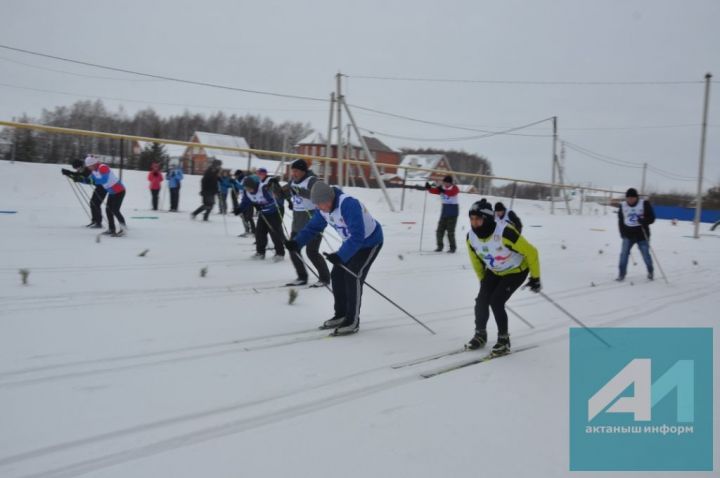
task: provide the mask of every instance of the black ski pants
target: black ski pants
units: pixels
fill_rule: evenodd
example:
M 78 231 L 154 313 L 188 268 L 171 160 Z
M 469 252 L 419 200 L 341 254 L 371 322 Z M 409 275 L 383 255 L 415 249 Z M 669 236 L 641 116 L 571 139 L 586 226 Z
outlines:
M 529 271 L 527 269 L 520 272 L 502 276 L 497 275 L 487 270 L 485 271 L 485 275 L 480 284 L 480 290 L 476 299 L 475 306 L 475 324 L 476 330 L 486 330 L 486 326 L 489 319 L 489 311 L 492 310 L 497 326 L 499 335 L 504 335 L 508 333 L 508 317 L 504 306 L 511 296 L 522 284 L 528 276 Z
M 116 232 L 115 222 L 114 219 L 117 218 L 121 225 L 125 225 L 125 219 L 121 213 L 120 210 L 125 194 L 125 190 L 119 193 L 109 195 L 106 204 L 106 214 L 108 222 L 108 227 L 111 232 Z
M 334 265 L 331 272 L 331 279 L 334 298 L 334 309 L 335 317 L 346 317 L 341 326 L 359 325 L 361 303 L 364 281 L 383 244 L 381 243 L 371 247 L 361 249 L 343 265 L 352 273 L 347 272 L 341 265 Z

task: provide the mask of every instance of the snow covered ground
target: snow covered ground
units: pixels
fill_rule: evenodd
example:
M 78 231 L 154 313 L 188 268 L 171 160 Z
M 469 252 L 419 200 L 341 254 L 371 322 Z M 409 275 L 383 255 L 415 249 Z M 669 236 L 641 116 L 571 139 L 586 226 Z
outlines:
M 473 333 L 473 301 L 479 287 L 463 246 L 457 254 L 418 254 L 424 192 L 407 191 L 405 212 L 390 213 L 379 191 L 351 189 L 383 224 L 387 241 L 367 280 L 438 332 L 434 337 L 369 289 L 365 290 L 360 334 L 332 339 L 315 328 L 332 314 L 331 295 L 324 289 L 301 289 L 296 304 L 288 305 L 288 290 L 277 286 L 295 277 L 289 260 L 279 263 L 250 261 L 253 240 L 238 238 L 243 226 L 233 215 L 226 220 L 214 213 L 209 223 L 188 220 L 188 212 L 199 205 L 199 178 L 188 176 L 183 184 L 180 213 L 152 212 L 144 173 L 124 172 L 129 191 L 123 209 L 130 227 L 128 237 L 97 240 L 95 232 L 81 227 L 88 222 L 58 166 L 0 162 L 0 210 L 18 210 L 17 214 L 0 214 L 0 477 L 92 477 L 385 476 L 439 477 L 496 473 L 511 477 L 568 476 L 568 329 L 575 325 L 543 299 L 527 291 L 518 291 L 508 304 L 536 327 L 531 329 L 510 315 L 513 347 L 538 346 L 511 356 L 428 379 L 420 374 L 468 359 L 467 353 L 412 365 L 418 359 L 460 347 Z M 550 215 L 544 202 L 516 201 L 515 207 L 526 225 L 525 235 L 540 250 L 543 284 L 548 294 L 590 326 L 716 326 L 720 301 L 720 236 L 707 233 L 699 240 L 691 240 L 692 226 L 659 221 L 653 228 L 653 244 L 671 283 L 646 281 L 643 265 L 631 266 L 627 284 L 614 283 L 619 245 L 615 215 L 594 204 L 584 216 Z M 432 250 L 439 203 L 435 196 L 428 201 L 423 249 Z M 719 414 L 717 392 L 714 403 L 716 464 Z M 29 285 L 21 286 L 20 268 L 30 269 Z M 462 214 L 457 235 L 462 238 L 468 222 Z M 462 211 L 478 197 L 462 196 Z M 720 382 L 720 367 L 714 367 L 715 388 Z M 334 246 L 338 240 L 328 232 L 328 242 Z M 399 189 L 390 192 L 399 205 Z

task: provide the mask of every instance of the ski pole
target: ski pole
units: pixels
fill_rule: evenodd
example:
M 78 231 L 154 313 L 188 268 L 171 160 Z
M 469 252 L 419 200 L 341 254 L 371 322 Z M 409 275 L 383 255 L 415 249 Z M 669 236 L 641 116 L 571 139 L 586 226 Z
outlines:
M 74 181 L 73 181 L 69 178 L 67 178 L 74 195 L 81 205 L 81 207 L 90 220 L 92 220 L 92 218 L 88 210 L 87 209 L 85 204 L 81 198 L 78 191 L 76 190 L 76 186 L 77 186 Z
M 422 245 L 424 230 L 425 218 L 426 212 L 427 196 L 428 196 L 427 192 L 425 192 L 424 197 L 423 208 L 423 212 L 421 224 L 420 241 L 419 248 L 419 252 L 422 252 Z
M 299 252 L 297 252 L 297 256 L 320 282 L 319 274 L 307 263 Z M 267 219 L 262 212 L 259 212 L 258 216 L 262 218 L 265 223 L 270 231 L 275 232 L 274 228 L 272 227 Z M 332 290 L 328 284 L 324 283 L 324 287 L 332 294 Z M 294 251 L 290 251 L 291 255 Z M 278 213 L 279 215 L 279 210 Z M 283 226 L 284 228 L 284 223 Z
M 597 339 L 609 348 L 611 348 L 610 344 L 598 335 L 590 328 L 573 315 L 547 295 L 543 292 L 539 290 L 539 294 L 549 302 L 579 325 L 593 335 Z
M 336 264 L 353 277 L 359 280 L 379 295 L 408 316 L 424 328 L 433 335 L 436 335 L 436 332 L 435 332 L 421 321 L 395 302 L 389 298 L 365 280 L 361 280 L 359 276 L 352 271 L 343 264 L 341 263 Z M 329 254 L 325 253 L 326 258 Z
M 522 316 L 513 309 L 507 305 L 504 307 L 524 323 L 529 327 L 532 329 L 536 328 L 528 321 Z
M 640 227 L 641 229 L 644 237 L 652 254 L 652 255 L 660 270 L 664 280 L 666 284 L 670 284 L 659 261 L 655 252 L 643 227 L 641 225 Z

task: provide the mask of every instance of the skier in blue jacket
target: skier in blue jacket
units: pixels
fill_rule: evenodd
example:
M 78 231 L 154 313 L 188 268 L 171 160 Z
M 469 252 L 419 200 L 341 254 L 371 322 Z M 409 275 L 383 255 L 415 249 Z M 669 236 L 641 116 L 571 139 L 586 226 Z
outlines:
M 383 245 L 383 232 L 380 223 L 375 220 L 362 203 L 355 198 L 348 195 L 338 188 L 329 186 L 321 181 L 317 181 L 312 188 L 310 198 L 319 210 L 294 239 L 286 242 L 286 247 L 291 251 L 298 251 L 326 228 L 329 223 L 338 233 L 343 242 L 340 248 L 332 254 L 326 254 L 327 260 L 332 263 L 331 280 L 334 299 L 334 316 L 320 325 L 321 329 L 334 329 L 332 335 L 346 335 L 358 332 L 363 284 L 370 268 Z

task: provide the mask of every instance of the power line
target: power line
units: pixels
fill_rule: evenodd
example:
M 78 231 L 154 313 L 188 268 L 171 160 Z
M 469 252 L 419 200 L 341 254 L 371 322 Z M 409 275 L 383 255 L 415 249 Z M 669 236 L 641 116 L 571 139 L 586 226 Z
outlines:
M 543 122 L 548 121 L 548 119 L 545 119 L 500 131 L 490 132 L 479 135 L 461 137 L 441 138 L 413 137 L 394 135 L 364 128 L 360 128 L 369 133 L 398 139 L 433 142 L 446 142 L 472 140 L 477 139 L 481 139 L 499 135 L 509 135 L 531 137 L 541 137 L 545 138 L 554 136 L 551 134 L 546 134 L 542 135 L 536 134 L 531 134 L 513 133 L 515 131 L 531 127 Z
M 563 141 L 566 147 L 590 158 L 616 166 L 636 169 L 643 168 L 645 164 L 623 160 L 592 151 L 573 143 L 567 141 Z M 648 164 L 647 169 L 653 172 L 668 179 L 680 181 L 697 181 L 697 178 L 685 176 L 670 172 Z
M 10 88 L 37 92 L 67 96 L 78 98 L 86 98 L 144 104 L 168 106 L 177 106 L 187 108 L 199 108 L 219 111 L 224 110 L 251 111 L 321 111 L 314 109 L 286 109 L 264 108 L 246 108 L 222 106 L 216 106 L 192 104 L 162 102 L 145 100 L 103 96 L 79 94 L 75 93 L 56 90 L 43 89 L 16 85 L 4 83 L 0 83 L 0 87 Z
M 568 148 L 586 156 L 606 163 L 618 166 L 632 168 L 642 168 L 644 164 L 619 159 L 604 155 L 590 150 L 568 141 L 564 140 L 563 142 Z
M 162 80 L 150 79 L 117 78 L 113 77 L 106 77 L 91 75 L 79 73 L 56 69 L 26 63 L 12 59 L 0 56 L 0 60 L 21 65 L 26 67 L 59 73 L 80 77 L 95 79 L 119 81 L 142 82 L 151 82 L 160 81 Z
M 629 86 L 672 85 L 681 85 L 704 84 L 702 80 L 651 81 L 564 81 L 542 80 L 497 80 L 475 79 L 439 78 L 406 77 L 390 76 L 362 75 L 345 75 L 351 78 L 356 79 L 407 82 L 455 83 L 476 84 L 509 85 L 551 86 Z
M 277 97 L 310 101 L 328 102 L 329 99 L 306 96 L 288 94 L 259 90 L 235 87 L 206 82 L 184 79 L 161 75 L 147 73 L 121 68 L 61 57 L 0 44 L 0 48 L 46 58 L 108 70 L 118 72 L 174 82 L 209 87 L 226 90 L 247 93 Z

